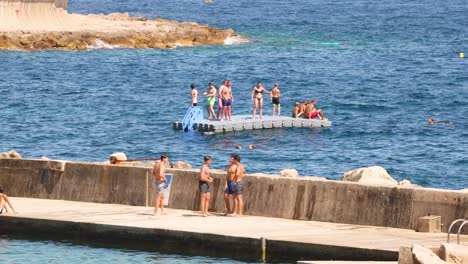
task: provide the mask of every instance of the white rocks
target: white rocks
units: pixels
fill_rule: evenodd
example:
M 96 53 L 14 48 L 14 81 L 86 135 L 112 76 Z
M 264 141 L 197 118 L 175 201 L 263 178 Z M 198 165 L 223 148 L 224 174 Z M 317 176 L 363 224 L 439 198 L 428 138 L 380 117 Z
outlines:
M 360 183 L 372 185 L 376 185 L 397 186 L 398 182 L 390 176 L 386 170 L 382 167 L 378 166 L 369 167 L 361 168 L 349 171 L 343 174 L 341 180 L 344 181 L 358 182 Z
M 109 158 L 112 158 L 113 157 L 120 161 L 127 160 L 127 157 L 125 153 L 123 152 L 115 152 L 117 153 L 112 153 Z
M 283 177 L 294 178 L 300 177 L 299 176 L 299 174 L 297 170 L 293 169 L 285 169 L 281 171 L 280 171 L 279 175 Z
M 172 168 L 177 169 L 192 169 L 192 166 L 189 164 L 185 162 L 181 161 L 176 161 L 172 164 Z
M 413 258 L 415 264 L 442 264 L 446 263 L 446 262 L 440 259 L 433 251 L 429 249 L 416 244 L 413 244 L 412 248 L 412 252 Z
M 405 179 L 399 182 L 398 183 L 399 186 L 404 187 L 418 188 L 422 187 L 421 186 L 411 183 L 409 180 Z
M 468 264 L 468 246 L 462 245 L 460 244 L 446 243 L 441 245 L 439 254 L 441 258 L 442 259 L 446 261 L 447 263 L 464 264 Z
M 10 150 L 12 151 L 4 152 L 0 153 L 0 158 L 5 158 L 18 159 L 22 159 L 22 156 L 14 150 Z

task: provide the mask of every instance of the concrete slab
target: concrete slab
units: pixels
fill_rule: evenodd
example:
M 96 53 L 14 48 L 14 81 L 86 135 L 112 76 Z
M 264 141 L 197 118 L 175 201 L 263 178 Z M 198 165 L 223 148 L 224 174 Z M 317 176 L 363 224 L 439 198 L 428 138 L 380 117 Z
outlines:
M 155 239 L 155 232 L 164 237 L 165 241 L 171 241 L 181 247 L 190 244 L 187 248 L 199 247 L 199 241 L 210 244 L 216 244 L 216 251 L 228 254 L 234 245 L 248 259 L 256 260 L 260 259 L 261 238 L 266 238 L 267 260 L 286 261 L 303 259 L 336 260 L 397 260 L 400 246 L 409 246 L 414 243 L 429 247 L 439 247 L 446 239 L 446 233 L 418 233 L 411 230 L 392 228 L 294 220 L 253 216 L 235 217 L 214 216 L 202 218 L 198 212 L 183 210 L 167 209 L 167 215 L 153 217 L 153 208 L 147 207 L 38 199 L 11 197 L 12 203 L 20 213 L 15 215 L 9 214 L 0 216 L 0 234 L 7 232 L 35 232 L 39 231 L 58 232 L 75 232 L 92 237 L 94 233 L 99 233 L 99 237 L 107 237 L 111 239 L 132 239 L 144 241 Z M 468 244 L 468 236 L 461 236 L 461 244 Z

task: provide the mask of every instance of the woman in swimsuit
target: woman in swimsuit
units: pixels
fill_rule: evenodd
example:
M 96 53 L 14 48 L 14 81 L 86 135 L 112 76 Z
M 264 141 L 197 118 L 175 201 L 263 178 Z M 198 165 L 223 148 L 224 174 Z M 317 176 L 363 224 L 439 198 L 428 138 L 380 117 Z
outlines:
M 251 95 L 251 100 L 252 100 L 254 104 L 253 115 L 253 119 L 255 119 L 257 108 L 259 108 L 260 119 L 264 118 L 263 117 L 263 102 L 262 93 L 265 92 L 269 94 L 271 94 L 270 92 L 265 89 L 262 85 L 260 81 L 259 81 L 255 87 L 253 89 Z M 254 100 L 254 96 L 255 94 L 255 98 Z

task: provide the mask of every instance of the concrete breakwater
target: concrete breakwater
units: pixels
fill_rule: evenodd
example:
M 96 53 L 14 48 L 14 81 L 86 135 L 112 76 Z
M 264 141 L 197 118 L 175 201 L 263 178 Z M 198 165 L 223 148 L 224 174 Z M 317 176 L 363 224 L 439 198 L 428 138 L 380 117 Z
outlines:
M 354 183 L 312 179 L 304 177 L 294 179 L 269 176 L 256 176 L 248 175 L 245 179 L 245 213 L 249 215 L 265 216 L 292 219 L 322 221 L 340 223 L 392 227 L 408 229 L 415 229 L 418 218 L 429 214 L 442 216 L 443 230 L 445 230 L 454 219 L 468 218 L 468 193 L 446 190 L 411 188 L 370 186 Z M 0 184 L 8 195 L 12 196 L 90 202 L 132 205 L 153 205 L 154 201 L 151 179 L 151 168 L 123 166 L 103 164 L 39 160 L 0 159 Z M 173 179 L 168 207 L 176 209 L 198 210 L 198 170 L 179 170 L 173 169 L 168 171 L 173 174 Z M 224 212 L 223 190 L 225 173 L 213 171 L 213 176 L 211 212 Z
M 113 13 L 108 15 L 100 14 L 94 15 L 68 14 L 67 9 L 67 0 L 62 0 L 0 0 L 0 49 L 19 50 L 53 49 L 68 50 L 82 50 L 86 49 L 119 47 L 126 48 L 174 48 L 178 46 L 192 46 L 212 44 L 225 44 L 248 40 L 238 35 L 231 29 L 224 30 L 213 27 L 187 22 L 182 23 L 160 19 L 150 20 L 143 17 L 132 17 L 125 13 Z

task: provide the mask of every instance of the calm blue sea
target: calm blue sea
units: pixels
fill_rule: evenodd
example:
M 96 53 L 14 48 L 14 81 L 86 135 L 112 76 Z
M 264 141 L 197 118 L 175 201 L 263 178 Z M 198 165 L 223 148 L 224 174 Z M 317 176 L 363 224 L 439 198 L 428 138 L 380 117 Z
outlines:
M 162 153 L 169 153 L 171 161 L 184 160 L 197 167 L 201 165 L 203 155 L 213 155 L 213 168 L 224 169 L 232 152 L 240 154 L 248 172 L 275 173 L 286 168 L 296 168 L 301 175 L 315 175 L 337 180 L 345 171 L 364 166 L 381 165 L 397 180 L 407 179 L 422 186 L 453 189 L 468 188 L 468 59 L 459 59 L 459 52 L 468 53 L 468 6 L 464 0 L 374 1 L 369 0 L 337 1 L 313 0 L 279 1 L 227 1 L 215 0 L 210 5 L 201 0 L 164 1 L 160 0 L 116 1 L 70 0 L 69 11 L 77 13 L 128 12 L 132 15 L 196 22 L 234 30 L 250 38 L 250 44 L 234 46 L 211 46 L 165 50 L 133 50 L 125 49 L 80 51 L 0 52 L 0 151 L 15 149 L 25 157 L 97 161 L 107 160 L 110 153 L 123 150 L 130 158 L 157 157 Z M 226 77 L 233 81 L 235 99 L 233 114 L 247 114 L 251 112 L 250 90 L 259 79 L 270 90 L 274 82 L 279 82 L 282 92 L 283 115 L 290 115 L 294 102 L 315 98 L 334 126 L 324 129 L 284 129 L 221 134 L 213 136 L 175 132 L 171 123 L 182 118 L 190 102 L 190 84 L 194 83 L 203 91 L 211 80 L 218 85 Z M 452 123 L 431 126 L 426 123 L 428 117 Z M 244 148 L 249 144 L 256 144 L 254 152 Z M 271 114 L 271 105 L 267 102 L 265 112 Z M 233 148 L 237 143 L 245 147 L 240 151 Z
M 209 264 L 216 264 L 220 263 L 225 264 L 232 263 L 239 264 L 243 262 L 225 258 L 216 258 L 200 256 L 187 256 L 175 254 L 167 254 L 155 252 L 147 252 L 116 248 L 105 248 L 89 245 L 83 245 L 74 244 L 68 241 L 36 240 L 31 240 L 12 238 L 5 236 L 0 236 L 0 263 L 11 264 L 21 264 L 25 263 L 38 264 L 47 264 L 77 263 L 88 264 L 111 263 L 119 264 L 136 263 L 171 264 L 196 264 L 200 263 Z

